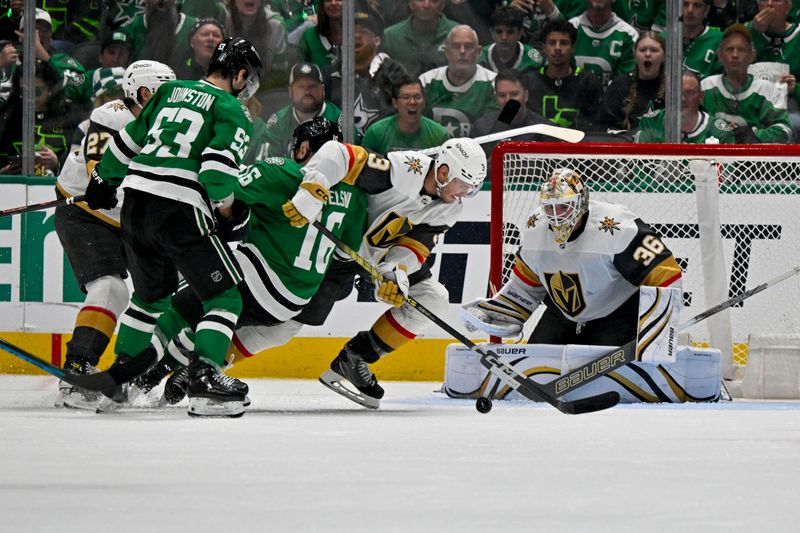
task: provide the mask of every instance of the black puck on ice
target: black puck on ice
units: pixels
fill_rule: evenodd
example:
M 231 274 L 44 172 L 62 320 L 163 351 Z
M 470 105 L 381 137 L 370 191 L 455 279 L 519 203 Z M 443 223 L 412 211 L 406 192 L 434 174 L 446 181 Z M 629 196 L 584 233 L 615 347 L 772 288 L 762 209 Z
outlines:
M 489 398 L 481 397 L 477 399 L 475 406 L 476 410 L 480 413 L 485 414 L 490 412 L 492 408 L 492 402 Z

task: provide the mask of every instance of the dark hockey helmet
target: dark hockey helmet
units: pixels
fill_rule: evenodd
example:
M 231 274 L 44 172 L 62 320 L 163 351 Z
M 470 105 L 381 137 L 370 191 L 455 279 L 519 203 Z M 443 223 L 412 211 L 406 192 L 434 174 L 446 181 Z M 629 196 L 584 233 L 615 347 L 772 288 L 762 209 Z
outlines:
M 288 147 L 292 158 L 304 140 L 309 140 L 309 148 L 312 155 L 318 151 L 325 143 L 331 140 L 342 142 L 343 136 L 340 126 L 336 123 L 326 118 L 318 116 L 297 126 L 294 131 Z
M 260 56 L 251 42 L 241 37 L 232 37 L 224 40 L 218 45 L 209 63 L 208 74 L 219 72 L 232 82 L 234 78 L 241 68 L 248 72 L 245 88 L 231 92 L 240 99 L 245 100 L 253 96 L 259 87 L 263 69 L 263 65 Z

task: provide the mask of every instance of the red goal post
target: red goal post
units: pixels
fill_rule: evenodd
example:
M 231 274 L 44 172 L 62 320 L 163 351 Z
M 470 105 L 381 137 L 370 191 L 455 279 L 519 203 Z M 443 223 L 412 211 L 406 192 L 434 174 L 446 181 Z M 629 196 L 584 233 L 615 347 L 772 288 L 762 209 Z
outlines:
M 685 319 L 800 263 L 800 146 L 791 145 L 734 145 L 554 143 L 508 142 L 499 144 L 492 153 L 490 275 L 491 291 L 501 287 L 511 268 L 521 232 L 537 203 L 539 185 L 556 168 L 568 166 L 579 172 L 590 189 L 590 198 L 624 204 L 654 227 L 679 260 L 684 271 Z M 693 343 L 708 343 L 727 354 L 726 377 L 733 376 L 733 363 L 743 365 L 746 361 L 748 339 L 753 334 L 775 336 L 800 332 L 800 278 L 793 278 L 774 292 L 759 296 L 688 330 Z

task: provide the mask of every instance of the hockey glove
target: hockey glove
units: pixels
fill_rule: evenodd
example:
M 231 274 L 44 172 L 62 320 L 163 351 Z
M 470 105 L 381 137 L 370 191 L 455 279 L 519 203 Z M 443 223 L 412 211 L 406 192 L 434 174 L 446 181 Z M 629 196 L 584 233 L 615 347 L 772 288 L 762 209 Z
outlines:
M 234 242 L 243 240 L 247 233 L 250 214 L 250 210 L 246 203 L 235 199 L 231 206 L 232 210 L 232 217 L 227 219 L 221 216 L 219 212 L 215 212 L 217 223 L 218 221 L 217 232 L 219 238 L 226 242 Z
M 760 144 L 761 142 L 755 134 L 752 128 L 748 125 L 741 125 L 734 127 L 733 132 L 737 144 Z
M 117 204 L 116 187 L 101 178 L 95 167 L 92 172 L 85 194 L 85 200 L 89 208 L 94 210 L 101 209 L 113 209 Z
M 383 274 L 383 279 L 376 280 L 376 288 L 375 295 L 378 300 L 388 303 L 396 307 L 400 307 L 408 295 L 410 286 L 409 280 L 406 269 L 403 265 L 397 265 L 389 263 L 378 266 L 378 270 Z
M 498 337 L 515 337 L 521 334 L 525 320 L 525 314 L 518 311 L 516 307 L 496 296 L 495 298 L 479 298 L 462 305 L 460 312 L 460 317 L 469 331 L 474 332 L 479 330 Z
M 309 223 L 309 220 L 315 220 L 328 200 L 330 192 L 325 187 L 317 183 L 311 182 L 303 182 L 293 198 L 282 206 L 283 211 L 293 227 L 302 227 Z

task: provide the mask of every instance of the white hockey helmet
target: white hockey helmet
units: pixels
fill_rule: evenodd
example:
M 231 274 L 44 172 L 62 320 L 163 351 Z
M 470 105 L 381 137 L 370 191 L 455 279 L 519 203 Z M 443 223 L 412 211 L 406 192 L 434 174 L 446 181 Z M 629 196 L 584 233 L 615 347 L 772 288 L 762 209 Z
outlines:
M 138 92 L 139 88 L 144 87 L 148 89 L 153 93 L 165 82 L 177 79 L 174 72 L 168 65 L 159 62 L 148 60 L 140 60 L 129 65 L 125 71 L 122 82 L 125 96 L 142 105 L 138 98 Z
M 579 173 L 572 169 L 566 168 L 557 168 L 541 186 L 539 202 L 553 232 L 556 244 L 563 245 L 568 240 L 580 218 L 588 210 L 589 190 L 584 184 Z
M 435 173 L 438 178 L 438 169 L 443 165 L 448 165 L 448 175 L 446 180 L 443 184 L 436 180 L 437 187 L 439 191 L 453 179 L 457 179 L 470 185 L 475 193 L 479 191 L 486 176 L 487 166 L 486 156 L 480 145 L 473 139 L 464 137 L 451 139 L 442 144 L 436 156 Z

